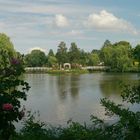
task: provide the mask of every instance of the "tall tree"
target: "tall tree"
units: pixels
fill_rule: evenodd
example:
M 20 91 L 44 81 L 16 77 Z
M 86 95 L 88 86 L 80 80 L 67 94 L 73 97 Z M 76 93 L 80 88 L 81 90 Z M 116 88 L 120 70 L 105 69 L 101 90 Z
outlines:
M 69 61 L 74 64 L 75 63 L 79 63 L 80 61 L 80 50 L 77 46 L 76 43 L 72 42 L 74 43 L 71 43 L 71 46 L 69 50 Z
M 54 56 L 54 53 L 52 49 L 50 49 L 48 55 L 49 56 Z
M 87 54 L 84 50 L 80 50 L 80 58 L 79 62 L 82 66 L 86 66 L 88 62 L 88 52 Z
M 61 64 L 68 62 L 67 50 L 66 43 L 64 42 L 60 42 L 59 46 L 58 44 L 57 54 L 56 52 L 56 57 L 60 65 Z
M 140 62 L 140 44 L 138 44 L 134 49 L 134 50 L 133 54 L 135 59 Z

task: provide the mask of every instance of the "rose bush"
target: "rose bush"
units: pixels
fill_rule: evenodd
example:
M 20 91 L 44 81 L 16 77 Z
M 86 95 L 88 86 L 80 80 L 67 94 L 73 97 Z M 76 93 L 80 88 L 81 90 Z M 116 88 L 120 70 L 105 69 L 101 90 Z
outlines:
M 7 104 L 3 104 L 2 109 L 6 111 L 9 111 L 13 109 L 13 105 L 8 103 Z
M 23 81 L 21 77 L 24 71 L 24 64 L 22 56 L 18 55 L 14 57 L 13 56 L 11 57 L 5 50 L 4 52 L 1 48 L 0 53 L 0 140 L 8 140 L 15 132 L 15 127 L 13 123 L 18 121 L 21 120 L 24 115 L 24 109 L 22 109 L 20 101 L 21 99 L 26 100 L 26 93 L 29 89 L 30 88 L 27 82 Z M 20 89 L 19 87 L 20 85 Z

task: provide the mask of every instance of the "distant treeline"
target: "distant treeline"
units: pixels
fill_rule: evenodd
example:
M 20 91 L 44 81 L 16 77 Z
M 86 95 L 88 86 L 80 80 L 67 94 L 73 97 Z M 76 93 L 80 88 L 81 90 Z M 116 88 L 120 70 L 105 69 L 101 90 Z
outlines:
M 48 53 L 48 54 L 40 50 L 33 50 L 28 54 L 24 55 L 24 59 L 26 67 L 51 67 L 54 69 L 59 69 L 61 64 L 62 68 L 64 63 L 70 63 L 73 69 L 79 68 L 82 66 L 93 66 L 102 65 L 109 66 L 111 67 L 111 71 L 122 72 L 136 72 L 140 71 L 140 44 L 136 45 L 137 46 L 132 47 L 130 43 L 126 41 L 122 41 L 118 42 L 112 44 L 109 40 L 106 40 L 102 46 L 99 50 L 94 49 L 90 52 L 86 52 L 82 49 L 78 48 L 78 47 L 75 42 L 71 43 L 70 48 L 67 47 L 65 42 L 60 42 L 56 54 L 51 48 Z M 10 56 L 21 55 L 19 52 L 17 53 L 13 45 L 8 36 L 2 33 L 0 33 L 0 49 L 7 51 Z
M 51 48 L 48 53 L 49 54 L 45 54 L 43 51 L 39 50 L 32 50 L 30 54 L 25 55 L 25 62 L 27 67 L 41 67 L 43 66 L 52 67 L 55 69 L 57 69 L 65 63 L 70 63 L 72 66 L 72 68 L 78 68 L 81 66 L 87 66 L 104 65 L 109 66 L 111 67 L 111 71 L 122 72 L 130 72 L 134 71 L 135 72 L 139 71 L 140 53 L 140 46 L 139 44 L 134 47 L 132 47 L 130 43 L 126 41 L 121 41 L 113 44 L 108 40 L 106 40 L 100 50 L 93 49 L 91 52 L 85 52 L 84 50 L 77 47 L 76 43 L 72 42 L 70 48 L 67 48 L 66 43 L 64 42 L 60 42 L 56 54 Z

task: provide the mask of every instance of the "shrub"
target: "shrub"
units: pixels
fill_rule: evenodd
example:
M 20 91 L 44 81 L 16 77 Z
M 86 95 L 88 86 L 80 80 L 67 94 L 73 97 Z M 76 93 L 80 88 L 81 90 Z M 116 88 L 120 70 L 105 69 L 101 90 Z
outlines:
M 15 134 L 15 127 L 13 123 L 18 121 L 21 120 L 24 115 L 24 108 L 21 108 L 20 99 L 26 100 L 26 91 L 30 90 L 29 89 L 29 87 L 28 83 L 21 79 L 21 75 L 23 74 L 24 70 L 23 61 L 22 56 L 11 57 L 6 51 L 0 50 L 0 139 L 4 140 L 8 140 L 10 137 L 11 136 Z M 19 87 L 20 85 L 20 89 Z

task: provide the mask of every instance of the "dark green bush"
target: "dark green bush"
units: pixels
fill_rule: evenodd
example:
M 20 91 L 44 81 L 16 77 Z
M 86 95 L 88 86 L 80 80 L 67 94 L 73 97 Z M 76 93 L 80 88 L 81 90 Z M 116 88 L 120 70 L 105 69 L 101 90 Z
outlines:
M 0 139 L 3 140 L 8 140 L 10 136 L 15 134 L 15 127 L 13 123 L 18 121 L 21 120 L 24 114 L 24 108 L 21 108 L 20 101 L 20 99 L 26 100 L 26 93 L 24 92 L 28 91 L 29 87 L 28 83 L 22 80 L 20 76 L 21 76 L 24 71 L 22 56 L 12 57 L 5 51 L 4 52 L 1 48 L 0 53 L 0 95 Z M 20 89 L 18 88 L 20 85 Z

